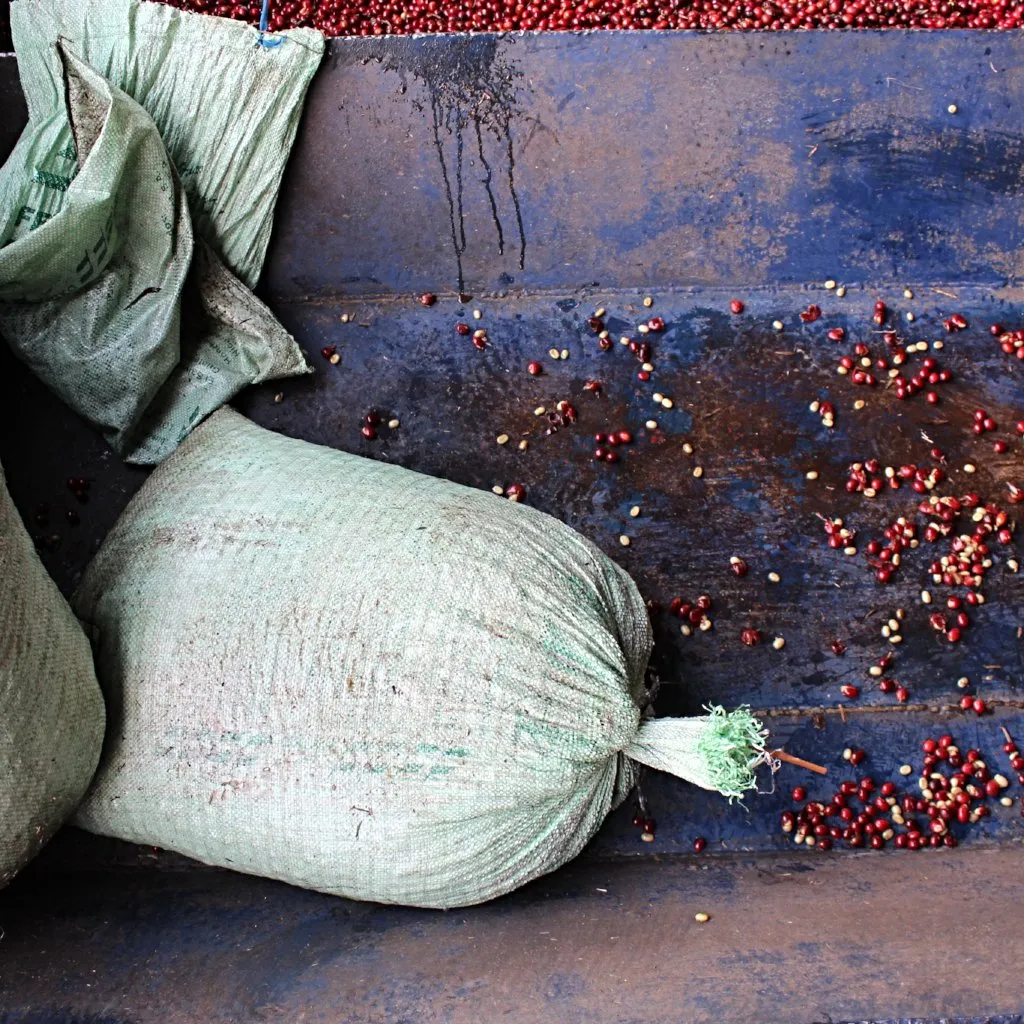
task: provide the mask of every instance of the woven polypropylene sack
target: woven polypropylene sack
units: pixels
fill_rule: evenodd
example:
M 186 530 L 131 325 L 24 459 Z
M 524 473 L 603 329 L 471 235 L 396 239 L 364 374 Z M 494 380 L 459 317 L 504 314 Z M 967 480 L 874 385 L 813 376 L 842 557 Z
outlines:
M 94 672 L 91 648 L 85 634 L 40 561 L 8 493 L 0 469 L 0 887 L 7 883 L 39 850 L 74 809 L 86 789 L 99 760 L 104 730 L 104 705 Z
M 52 44 L 62 38 L 89 65 L 142 106 L 152 118 L 184 186 L 196 233 L 207 241 L 230 270 L 249 288 L 255 287 L 266 254 L 280 182 L 300 121 L 305 95 L 322 58 L 325 37 L 314 29 L 298 29 L 270 36 L 261 47 L 258 30 L 241 22 L 182 12 L 164 4 L 122 0 L 16 0 L 11 5 L 11 26 L 31 123 L 42 126 L 61 120 L 60 67 Z M 60 158 L 71 138 L 65 133 L 38 164 L 44 176 L 71 177 L 74 161 Z M 19 230 L 28 230 L 37 212 L 53 214 L 61 199 L 40 180 L 27 201 L 34 211 L 23 220 Z
M 633 781 L 633 765 L 621 752 L 635 738 L 651 637 L 646 609 L 630 578 L 580 535 L 543 513 L 468 488 L 264 431 L 228 409 L 209 419 L 146 481 L 90 566 L 73 604 L 98 633 L 97 664 L 112 720 L 101 770 L 75 821 L 89 830 L 175 850 L 204 861 L 357 898 L 441 907 L 476 903 L 510 890 L 574 857 Z
M 0 176 L 0 329 L 16 353 L 65 401 L 96 426 L 128 461 L 149 464 L 162 460 L 199 421 L 249 383 L 310 372 L 298 345 L 231 269 L 254 281 L 262 264 L 277 189 L 308 80 L 320 59 L 319 34 L 312 32 L 309 48 L 286 36 L 278 48 L 259 48 L 251 28 L 245 48 L 235 25 L 212 19 L 204 36 L 209 68 L 177 60 L 202 19 L 168 19 L 147 12 L 165 7 L 112 0 L 82 4 L 81 10 L 23 0 L 12 18 L 22 80 L 31 119 Z M 78 45 L 133 86 L 168 124 L 183 159 L 207 160 L 186 165 L 182 176 L 194 186 L 189 198 L 150 113 L 73 51 Z M 197 91 L 227 77 L 246 97 L 237 103 L 219 90 L 199 105 Z M 257 95 L 274 116 L 252 117 L 225 131 L 225 109 L 242 118 Z M 214 241 L 193 236 L 191 207 Z M 180 139 L 185 120 L 198 142 L 190 150 Z M 251 227 L 241 227 L 243 207 Z M 73 45 L 61 33 L 80 36 Z M 229 253 L 226 267 L 217 250 Z

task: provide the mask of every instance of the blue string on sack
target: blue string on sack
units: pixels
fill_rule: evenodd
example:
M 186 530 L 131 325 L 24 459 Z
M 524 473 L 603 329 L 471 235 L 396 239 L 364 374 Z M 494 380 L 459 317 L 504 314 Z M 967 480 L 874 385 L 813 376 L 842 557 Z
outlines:
M 268 30 L 269 22 L 269 16 L 270 0 L 263 0 L 259 28 L 259 32 L 258 45 L 265 48 L 273 48 L 279 46 L 284 41 L 284 37 L 279 37 L 272 39 L 268 39 L 264 36 Z

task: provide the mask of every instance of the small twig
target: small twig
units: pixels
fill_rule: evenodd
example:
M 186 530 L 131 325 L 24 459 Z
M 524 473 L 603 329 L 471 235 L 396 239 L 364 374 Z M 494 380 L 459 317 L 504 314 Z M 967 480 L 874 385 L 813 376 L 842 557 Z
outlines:
M 845 725 L 846 721 L 846 714 L 845 707 L 842 703 L 837 705 L 840 715 L 841 720 Z
M 1012 743 L 1014 742 L 1012 737 L 1005 726 L 1001 726 L 1001 730 L 1006 738 L 1007 743 Z
M 936 287 L 932 289 L 934 292 L 953 299 L 958 301 L 959 297 L 955 294 L 940 288 Z
M 918 91 L 925 91 L 920 87 L 914 86 L 899 80 L 899 79 L 892 76 L 886 76 L 885 80 L 887 87 L 893 82 L 902 87 Z
M 790 754 L 781 749 L 771 750 L 771 756 L 779 760 L 816 773 L 822 775 L 827 775 L 827 768 Z

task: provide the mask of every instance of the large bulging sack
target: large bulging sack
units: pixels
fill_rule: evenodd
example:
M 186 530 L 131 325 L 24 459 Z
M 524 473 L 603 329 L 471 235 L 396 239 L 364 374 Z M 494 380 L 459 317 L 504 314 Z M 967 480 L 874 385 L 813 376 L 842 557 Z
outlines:
M 84 793 L 99 761 L 104 729 L 104 709 L 87 638 L 38 557 L 8 492 L 0 469 L 0 888 L 8 882 L 40 849 L 72 811 Z
M 74 607 L 98 632 L 97 665 L 112 717 L 103 764 L 75 821 L 96 832 L 169 848 L 205 861 L 349 897 L 436 907 L 472 904 L 511 890 L 575 856 L 633 784 L 636 760 L 683 774 L 702 785 L 736 793 L 751 784 L 759 733 L 750 715 L 640 722 L 644 675 L 652 641 L 646 609 L 630 578 L 583 537 L 545 514 L 466 487 L 267 432 L 228 409 L 208 419 L 151 477 L 127 509 L 85 575 Z

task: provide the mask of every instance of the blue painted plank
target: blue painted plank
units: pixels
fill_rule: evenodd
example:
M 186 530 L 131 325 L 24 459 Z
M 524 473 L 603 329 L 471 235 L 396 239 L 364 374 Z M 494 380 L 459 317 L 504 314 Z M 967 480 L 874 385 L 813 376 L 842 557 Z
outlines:
M 807 858 L 783 856 L 692 862 L 669 858 L 658 864 L 576 864 L 493 904 L 451 913 L 352 904 L 259 879 L 219 872 L 52 875 L 0 897 L 4 924 L 4 968 L 0 975 L 0 1020 L 7 1024 L 177 1024 L 298 1020 L 329 1024 L 451 1024 L 499 1021 L 527 1024 L 802 1024 L 909 1017 L 942 1021 L 1024 1013 L 1020 985 L 1019 850 L 955 851 L 925 854 L 912 864 L 899 857 Z M 703 927 L 693 920 L 701 909 L 712 916 Z
M 933 465 L 922 431 L 949 453 L 947 493 L 976 491 L 1008 508 L 1006 480 L 1024 482 L 1020 442 L 1002 459 L 970 432 L 972 409 L 981 404 L 1002 424 L 1001 437 L 1024 410 L 1024 366 L 1004 356 L 987 332 L 987 323 L 1017 315 L 997 293 L 960 289 L 957 302 L 915 283 L 915 300 L 903 300 L 900 290 L 855 290 L 842 299 L 825 290 L 744 290 L 745 314 L 728 314 L 729 291 L 657 293 L 655 305 L 645 310 L 635 294 L 596 290 L 585 295 L 474 301 L 485 313 L 478 322 L 452 298 L 425 309 L 416 302 L 280 303 L 280 313 L 321 370 L 314 378 L 254 392 L 240 403 L 245 412 L 273 429 L 483 488 L 523 483 L 530 504 L 567 521 L 629 570 L 649 599 L 712 597 L 714 630 L 683 638 L 677 618 L 656 613 L 655 667 L 666 684 L 660 707 L 667 713 L 693 712 L 707 702 L 790 708 L 835 704 L 845 683 L 863 687 L 860 705 L 894 706 L 866 669 L 888 651 L 897 655 L 890 675 L 908 688 L 914 701 L 955 703 L 962 695 L 954 682 L 966 675 L 984 698 L 1021 701 L 1024 682 L 1024 648 L 1018 632 L 1024 577 L 1006 569 L 1019 544 L 993 545 L 993 566 L 962 642 L 952 646 L 933 631 L 919 593 L 927 586 L 938 602 L 954 591 L 931 584 L 927 565 L 949 546 L 927 543 L 908 553 L 893 583 L 877 584 L 863 548 L 900 514 L 926 525 L 915 511 L 921 498 L 907 487 L 869 499 L 843 491 L 848 464 L 875 456 L 887 463 Z M 918 320 L 902 329 L 912 339 L 947 339 L 938 357 L 957 374 L 941 406 L 897 401 L 891 391 L 854 386 L 834 371 L 839 354 L 852 349 L 826 340 L 827 329 L 839 325 L 884 353 L 869 318 L 878 295 L 891 304 L 895 317 L 912 307 Z M 665 333 L 650 335 L 656 371 L 648 383 L 637 381 L 638 362 L 616 339 L 653 313 L 666 319 Z M 624 428 L 636 435 L 637 446 L 614 467 L 593 462 L 594 432 Z M 856 558 L 829 549 L 819 516 L 840 516 L 859 532 Z M 565 398 L 576 404 L 580 420 L 550 437 L 533 409 Z M 374 405 L 401 419 L 401 429 L 370 443 L 360 436 L 361 415 Z M 607 307 L 614 348 L 602 353 L 587 322 L 596 307 Z M 489 333 L 489 347 L 481 353 L 453 329 L 458 318 Z M 968 313 L 972 327 L 947 338 L 940 320 L 954 308 Z M 836 426 L 828 431 L 807 406 L 817 397 L 835 403 Z M 879 634 L 899 606 L 907 611 L 898 648 Z M 823 319 L 805 326 L 797 315 L 811 300 L 822 304 Z M 739 642 L 744 627 L 760 628 L 764 642 L 752 649 Z M 730 556 L 744 557 L 751 571 L 740 581 L 729 573 Z M 336 345 L 342 362 L 332 367 L 318 353 L 323 344 Z M 670 412 L 650 401 L 655 391 L 675 398 Z M 544 375 L 530 378 L 525 365 L 539 358 Z M 600 396 L 582 390 L 588 378 L 602 382 Z M 567 361 L 548 358 L 550 346 L 570 351 Z M 830 647 L 835 638 L 847 645 L 840 657 Z M 771 648 L 775 635 L 787 641 L 782 652 Z M 781 335 L 770 326 L 777 317 L 787 326 Z M 504 447 L 494 441 L 503 432 L 514 440 Z M 415 359 L 402 355 L 412 341 Z M 979 472 L 962 471 L 973 460 Z
M 1024 43 L 1019 33 L 961 32 L 760 33 L 606 33 L 335 40 L 310 96 L 303 130 L 286 184 L 265 287 L 280 297 L 391 294 L 443 289 L 568 291 L 593 281 L 604 287 L 658 289 L 692 285 L 802 284 L 834 275 L 853 282 L 954 281 L 984 285 L 1020 277 L 1024 244 L 1021 85 Z

